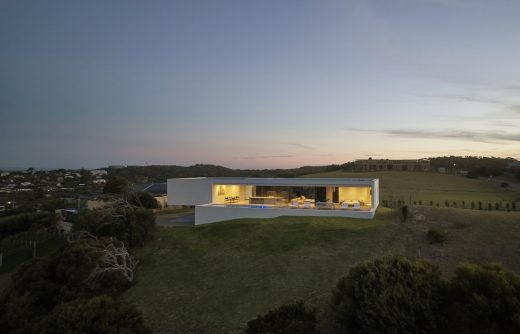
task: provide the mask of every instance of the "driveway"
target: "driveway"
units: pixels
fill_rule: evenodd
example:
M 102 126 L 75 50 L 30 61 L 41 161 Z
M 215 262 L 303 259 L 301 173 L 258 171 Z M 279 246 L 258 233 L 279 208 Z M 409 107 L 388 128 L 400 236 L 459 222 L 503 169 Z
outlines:
M 195 218 L 195 213 L 186 213 L 184 214 L 173 214 L 157 215 L 155 223 L 159 226 L 173 227 L 186 226 L 194 226 Z

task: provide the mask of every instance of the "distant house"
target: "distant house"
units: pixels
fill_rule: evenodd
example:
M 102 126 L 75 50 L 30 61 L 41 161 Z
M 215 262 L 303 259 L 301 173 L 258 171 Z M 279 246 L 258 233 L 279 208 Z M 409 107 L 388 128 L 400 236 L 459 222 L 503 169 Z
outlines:
M 402 160 L 378 159 L 373 159 L 369 158 L 369 159 L 358 160 L 354 161 L 353 165 L 355 171 L 363 172 L 380 171 L 417 171 L 426 172 L 431 170 L 430 160 L 426 159 Z
M 105 176 L 109 173 L 106 170 L 98 169 L 94 170 L 90 170 L 91 175 L 95 177 L 100 177 Z
M 94 184 L 105 184 L 106 182 L 106 180 L 104 179 L 96 179 L 92 181 Z

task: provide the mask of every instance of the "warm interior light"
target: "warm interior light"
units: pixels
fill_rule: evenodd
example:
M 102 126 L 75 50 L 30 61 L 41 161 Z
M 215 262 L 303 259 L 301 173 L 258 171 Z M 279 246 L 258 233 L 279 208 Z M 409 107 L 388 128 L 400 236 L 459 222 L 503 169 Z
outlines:
M 223 186 L 219 186 L 217 194 L 218 196 L 222 196 L 225 195 L 225 188 Z

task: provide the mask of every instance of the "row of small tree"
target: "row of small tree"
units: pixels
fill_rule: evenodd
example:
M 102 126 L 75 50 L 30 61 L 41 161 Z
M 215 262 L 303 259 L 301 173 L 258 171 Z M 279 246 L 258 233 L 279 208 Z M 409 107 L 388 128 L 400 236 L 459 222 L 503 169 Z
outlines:
M 271 333 L 297 333 L 314 334 L 322 332 L 327 333 L 455 333 L 459 334 L 472 333 L 520 333 L 520 276 L 506 270 L 498 265 L 481 266 L 468 264 L 460 265 L 450 280 L 443 278 L 437 266 L 425 261 L 415 261 L 402 257 L 378 259 L 355 266 L 346 277 L 340 279 L 333 291 L 332 299 L 326 309 L 320 310 L 306 306 L 301 302 L 281 306 L 248 322 L 246 332 L 250 334 Z
M 500 202 L 495 202 L 493 203 L 489 202 L 485 203 L 481 201 L 476 202 L 472 201 L 471 202 L 461 201 L 459 202 L 446 200 L 442 202 L 430 200 L 430 201 L 415 200 L 411 201 L 399 200 L 382 200 L 382 205 L 388 207 L 399 207 L 406 204 L 421 205 L 436 207 L 448 207 L 468 209 L 478 210 L 482 210 L 509 211 L 516 211 L 518 207 L 516 202 L 508 202 L 504 203 Z

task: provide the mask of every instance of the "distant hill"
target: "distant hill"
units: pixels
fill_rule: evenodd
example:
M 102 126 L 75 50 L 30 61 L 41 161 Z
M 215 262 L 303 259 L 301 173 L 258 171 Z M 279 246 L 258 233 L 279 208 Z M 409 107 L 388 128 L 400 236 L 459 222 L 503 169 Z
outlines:
M 108 178 L 119 176 L 124 177 L 133 183 L 158 182 L 165 182 L 167 178 L 186 177 L 200 177 L 204 176 L 209 177 L 296 177 L 313 173 L 320 173 L 339 170 L 346 167 L 342 165 L 314 166 L 307 166 L 291 169 L 232 169 L 221 166 L 215 165 L 198 164 L 191 166 L 159 165 L 143 166 L 130 166 L 122 168 L 108 168 Z
M 109 178 L 117 176 L 124 177 L 134 184 L 153 182 L 165 182 L 168 178 L 185 177 L 295 177 L 304 176 L 302 175 L 339 171 L 353 171 L 352 165 L 351 161 L 340 165 L 306 166 L 289 169 L 233 169 L 221 166 L 208 164 L 198 164 L 191 166 L 163 165 L 137 166 L 115 166 L 107 168 Z M 516 160 L 512 158 L 480 157 L 465 156 L 467 157 L 448 156 L 444 157 L 435 157 L 429 158 L 432 167 L 437 168 L 442 167 L 449 171 L 454 169 L 459 170 L 472 171 L 479 176 L 500 175 L 509 163 Z

